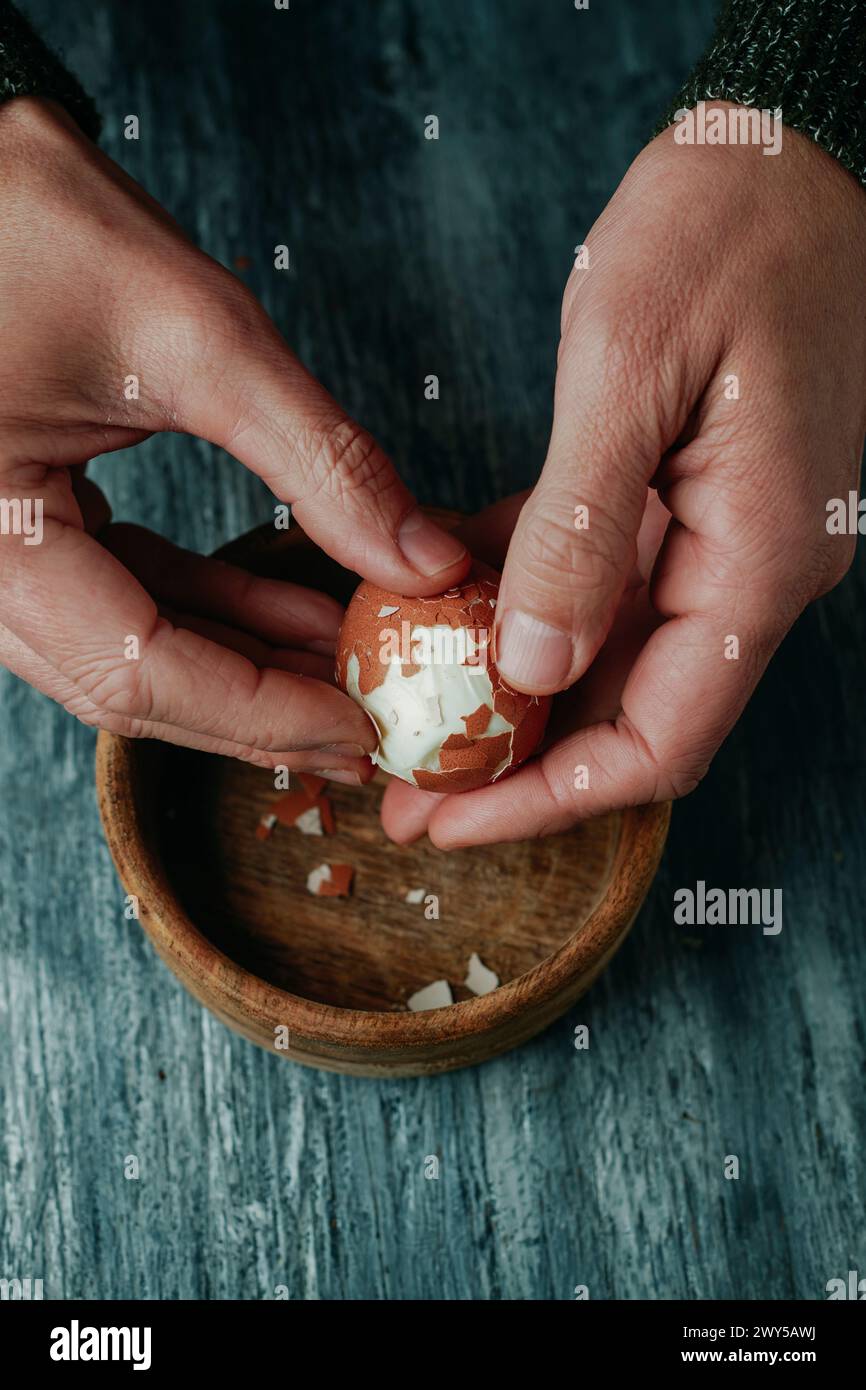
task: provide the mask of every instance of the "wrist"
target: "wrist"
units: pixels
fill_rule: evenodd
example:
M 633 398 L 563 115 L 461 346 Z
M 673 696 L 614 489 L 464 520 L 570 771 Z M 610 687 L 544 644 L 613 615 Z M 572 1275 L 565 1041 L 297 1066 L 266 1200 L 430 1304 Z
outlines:
M 719 15 L 713 41 L 657 127 L 657 131 L 670 123 L 678 110 L 694 108 L 699 101 L 725 102 L 769 112 L 780 110 L 783 124 L 816 142 L 866 187 L 866 13 L 861 0 L 805 0 L 795 6 L 778 0 L 728 0 Z
M 24 17 L 6 0 L 0 0 L 0 105 L 21 97 L 45 97 L 57 101 L 74 120 L 83 132 L 94 140 L 98 139 L 102 122 L 93 103 L 78 81 L 42 41 Z

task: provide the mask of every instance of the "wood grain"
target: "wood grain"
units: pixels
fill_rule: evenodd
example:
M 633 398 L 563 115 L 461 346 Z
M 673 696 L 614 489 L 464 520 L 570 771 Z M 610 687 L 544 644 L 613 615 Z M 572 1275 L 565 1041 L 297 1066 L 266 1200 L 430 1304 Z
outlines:
M 597 1298 L 822 1298 L 827 1279 L 866 1265 L 866 1091 L 863 1084 L 866 1043 L 866 758 L 864 746 L 866 559 L 862 547 L 847 581 L 800 620 L 699 790 L 675 809 L 665 860 L 634 930 L 591 993 L 535 1041 L 485 1066 L 427 1079 L 373 1082 L 288 1066 L 231 1034 L 159 968 L 138 924 L 124 920 L 122 892 L 99 826 L 92 781 L 94 735 L 13 677 L 0 671 L 0 1275 L 44 1277 L 46 1297 L 268 1299 L 284 1283 L 294 1299 L 571 1299 L 579 1281 Z M 561 293 L 571 256 L 708 37 L 715 0 L 618 0 L 577 14 L 568 0 L 309 0 L 294 0 L 278 30 L 272 4 L 20 0 L 92 89 L 106 118 L 104 146 L 223 265 L 249 255 L 245 279 L 310 366 L 382 441 L 422 500 L 470 510 L 535 480 L 546 448 Z M 169 434 L 93 465 L 120 519 L 135 520 L 203 553 L 272 516 L 272 500 L 263 484 L 204 442 Z M 700 877 L 720 885 L 782 886 L 786 927 L 774 941 L 741 929 L 686 931 L 672 921 L 672 893 Z M 273 272 L 273 245 L 286 240 L 295 252 L 292 275 Z M 436 148 L 421 139 L 421 119 L 438 112 L 444 133 Z M 443 379 L 439 403 L 423 400 L 423 376 L 433 370 Z M 123 1180 L 123 1159 L 132 1151 L 141 1159 L 141 1180 Z M 741 1155 L 740 1182 L 723 1180 L 723 1156 Z M 123 140 L 126 113 L 140 114 L 142 139 Z M 590 1026 L 590 1050 L 574 1051 L 573 1028 Z M 424 1180 L 426 1154 L 440 1157 L 440 1180 Z
M 484 1061 L 536 1035 L 582 995 L 625 938 L 655 874 L 667 834 L 669 805 L 636 808 L 581 824 L 567 834 L 521 844 L 472 848 L 443 855 L 425 840 L 408 847 L 388 842 L 378 820 L 385 774 L 365 788 L 332 787 L 336 834 L 318 837 L 278 826 L 267 841 L 256 837 L 256 825 L 278 800 L 273 774 L 230 761 L 149 741 L 136 742 L 103 732 L 98 740 L 97 783 L 103 825 L 118 871 L 157 950 L 186 986 L 221 1019 L 259 1045 L 306 1064 L 362 1076 L 422 1076 Z M 219 555 L 263 577 L 295 581 L 315 575 L 315 587 L 346 599 L 358 581 L 312 544 L 298 527 L 287 532 L 264 526 L 222 549 Z M 352 865 L 355 877 L 350 898 L 311 896 L 306 878 L 322 861 Z M 456 1003 L 445 1009 L 409 1012 L 407 1001 L 416 991 L 440 978 L 449 981 Z M 500 988 L 478 998 L 462 985 L 474 952 L 500 977 Z M 418 886 L 437 900 L 435 921 L 404 897 Z M 429 509 L 442 525 L 454 526 L 460 514 Z

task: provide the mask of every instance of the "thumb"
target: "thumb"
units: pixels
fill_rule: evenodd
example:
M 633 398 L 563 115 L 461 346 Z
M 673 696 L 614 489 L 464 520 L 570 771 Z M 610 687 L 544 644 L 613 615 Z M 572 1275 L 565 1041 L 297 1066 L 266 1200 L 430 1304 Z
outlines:
M 656 400 L 658 393 L 643 376 L 651 369 L 636 360 L 635 350 L 617 349 L 618 339 L 588 325 L 562 342 L 557 374 L 553 425 L 547 458 L 539 482 L 520 513 L 506 559 L 497 610 L 496 663 L 509 685 L 531 694 L 549 694 L 569 687 L 588 668 L 610 629 L 624 588 L 635 562 L 637 537 L 647 498 L 647 487 L 666 445 Z
M 203 342 L 195 343 L 193 370 L 180 372 L 173 396 L 175 427 L 220 445 L 264 480 L 280 500 L 288 503 L 306 532 L 339 563 L 381 586 L 408 595 L 437 593 L 461 581 L 469 564 L 466 546 L 426 518 L 373 437 L 347 416 L 332 397 L 297 360 L 259 304 L 232 280 L 228 291 L 220 287 L 228 302 L 205 314 L 207 326 Z

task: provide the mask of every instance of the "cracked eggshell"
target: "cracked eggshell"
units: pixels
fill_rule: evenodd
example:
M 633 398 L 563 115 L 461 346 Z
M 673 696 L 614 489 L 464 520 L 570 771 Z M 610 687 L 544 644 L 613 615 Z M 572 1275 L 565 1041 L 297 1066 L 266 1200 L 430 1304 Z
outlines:
M 363 707 L 378 728 L 379 746 L 372 759 L 385 771 L 425 790 L 448 794 L 476 789 L 508 775 L 533 752 L 543 735 L 551 699 L 518 693 L 506 685 L 496 669 L 492 647 L 498 577 L 485 566 L 476 565 L 467 581 L 441 595 L 425 598 L 403 598 L 364 580 L 347 607 L 337 646 L 337 679 L 340 687 Z

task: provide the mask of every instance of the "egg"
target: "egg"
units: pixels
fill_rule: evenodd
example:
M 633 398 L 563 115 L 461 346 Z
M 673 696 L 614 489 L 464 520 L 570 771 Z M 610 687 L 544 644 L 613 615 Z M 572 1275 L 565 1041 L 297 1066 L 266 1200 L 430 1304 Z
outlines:
M 368 713 L 377 728 L 380 743 L 372 759 L 386 772 L 424 790 L 442 793 L 466 792 L 496 782 L 519 766 L 536 748 L 543 734 L 551 699 L 524 694 L 507 687 L 495 665 L 492 639 L 499 583 L 494 571 L 476 565 L 466 582 L 438 596 L 408 599 L 363 581 L 348 605 L 337 644 L 337 679 L 340 687 Z

